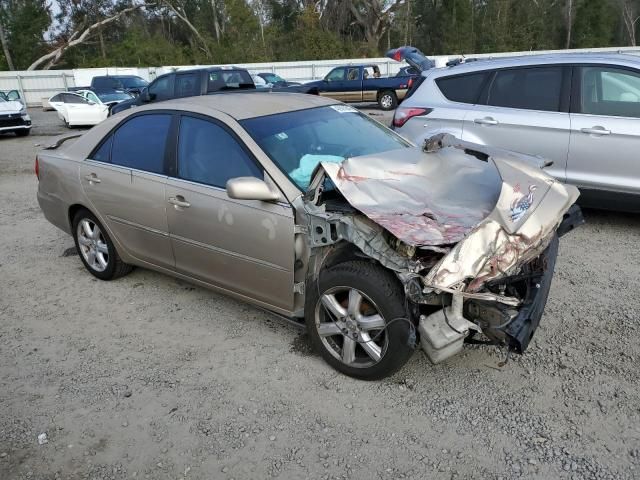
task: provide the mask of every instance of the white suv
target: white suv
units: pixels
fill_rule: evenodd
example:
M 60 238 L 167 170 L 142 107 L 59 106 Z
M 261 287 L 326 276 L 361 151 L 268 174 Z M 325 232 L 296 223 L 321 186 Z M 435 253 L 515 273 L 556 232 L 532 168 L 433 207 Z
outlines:
M 562 53 L 558 54 L 471 61 L 444 68 L 424 68 L 426 62 L 421 63 L 422 76 L 394 114 L 393 127 L 402 135 L 416 143 L 438 131 L 446 131 L 464 140 L 540 156 L 554 161 L 546 171 L 562 181 L 578 186 L 581 191 L 580 203 L 588 206 L 625 210 L 640 210 L 640 65 L 640 57 L 617 54 Z M 416 50 L 411 48 L 411 55 L 403 56 L 404 47 L 388 53 L 395 59 L 415 63 Z

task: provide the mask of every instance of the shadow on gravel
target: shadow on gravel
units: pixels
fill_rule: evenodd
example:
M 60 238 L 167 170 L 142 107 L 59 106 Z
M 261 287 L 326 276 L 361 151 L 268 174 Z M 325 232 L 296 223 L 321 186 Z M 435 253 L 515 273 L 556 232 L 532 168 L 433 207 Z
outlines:
M 608 210 L 601 210 L 583 207 L 583 213 L 586 223 L 594 225 L 609 225 L 623 227 L 626 229 L 631 228 L 640 229 L 640 217 L 637 213 L 619 212 Z
M 297 335 L 292 341 L 290 351 L 301 355 L 306 357 L 311 356 L 318 356 L 314 349 L 309 336 L 306 332 Z

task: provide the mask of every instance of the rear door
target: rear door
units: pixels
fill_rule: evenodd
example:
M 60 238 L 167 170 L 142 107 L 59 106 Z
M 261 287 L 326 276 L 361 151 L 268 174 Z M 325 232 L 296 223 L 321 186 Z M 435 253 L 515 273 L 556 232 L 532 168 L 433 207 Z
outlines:
M 597 201 L 597 197 L 603 197 L 603 191 L 615 192 L 621 194 L 640 194 L 640 160 L 638 156 L 640 149 L 640 71 L 629 68 L 601 65 L 575 67 L 574 78 L 574 101 L 572 105 L 571 122 L 572 126 L 567 173 L 567 181 L 580 187 L 584 199 Z
M 292 207 L 287 203 L 230 199 L 226 192 L 226 182 L 232 178 L 247 176 L 264 177 L 264 171 L 244 144 L 225 124 L 207 117 L 183 115 L 180 124 L 177 152 L 177 175 L 168 180 L 166 196 L 168 224 L 176 262 L 177 271 L 205 282 L 285 311 L 291 311 L 293 303 L 294 219 Z
M 130 255 L 141 261 L 167 268 L 174 268 L 173 254 L 169 240 L 165 206 L 165 190 L 167 178 L 165 172 L 167 145 L 170 141 L 171 113 L 154 113 L 138 114 L 127 119 L 105 138 L 101 144 L 81 166 L 80 175 L 82 186 L 92 205 L 92 210 L 99 215 Z
M 542 65 L 503 69 L 495 72 L 478 105 L 472 106 L 466 114 L 463 125 L 463 139 L 479 143 L 543 157 L 553 161 L 553 165 L 544 171 L 563 181 L 568 157 L 570 122 L 569 113 L 570 67 L 559 65 Z

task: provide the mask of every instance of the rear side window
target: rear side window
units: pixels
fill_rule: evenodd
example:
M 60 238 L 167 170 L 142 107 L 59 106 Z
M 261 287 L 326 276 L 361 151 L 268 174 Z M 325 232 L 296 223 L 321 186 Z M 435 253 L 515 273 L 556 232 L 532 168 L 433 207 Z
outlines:
M 165 147 L 171 122 L 171 114 L 152 114 L 134 117 L 126 122 L 115 131 L 111 153 L 111 163 L 127 167 L 155 173 L 163 173 L 164 167 Z
M 78 95 L 73 94 L 69 94 L 65 96 L 65 103 L 70 104 L 87 104 L 88 102 L 85 98 Z
M 209 76 L 207 90 L 210 93 L 225 90 L 248 89 L 255 88 L 255 84 L 247 70 L 219 70 L 217 71 L 209 72 Z
M 603 66 L 604 67 L 581 67 L 581 113 L 608 116 L 615 116 L 640 118 L 640 73 L 624 69 L 620 69 Z
M 498 70 L 489 91 L 488 104 L 494 106 L 555 112 L 560 110 L 563 68 L 559 66 L 541 67 Z
M 481 72 L 472 74 L 444 77 L 436 80 L 436 84 L 445 97 L 451 101 L 463 103 L 473 104 L 477 103 L 480 93 L 485 81 L 490 72 Z
M 218 187 L 225 188 L 228 180 L 233 178 L 251 176 L 260 178 L 264 177 L 262 171 L 239 143 L 237 139 L 222 127 L 212 122 L 192 117 L 185 116 L 181 118 L 178 146 L 178 176 L 183 179 Z
M 196 96 L 200 94 L 199 88 L 199 79 L 200 73 L 180 74 L 176 75 L 176 95 L 178 98 L 183 97 Z

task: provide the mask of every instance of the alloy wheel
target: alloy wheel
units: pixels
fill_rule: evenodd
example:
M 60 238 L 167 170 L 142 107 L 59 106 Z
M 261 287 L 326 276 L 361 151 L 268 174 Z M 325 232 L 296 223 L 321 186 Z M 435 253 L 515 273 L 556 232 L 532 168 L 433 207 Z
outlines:
M 386 323 L 375 303 L 360 290 L 350 287 L 333 287 L 321 295 L 315 310 L 315 323 L 318 334 L 323 345 L 331 355 L 349 367 L 366 368 L 376 364 L 384 357 L 388 344 L 388 338 L 386 334 Z
M 89 267 L 98 272 L 102 272 L 107 268 L 109 261 L 109 254 L 108 247 L 103 234 L 97 224 L 89 219 L 85 218 L 78 223 L 77 230 L 77 236 L 80 253 Z

